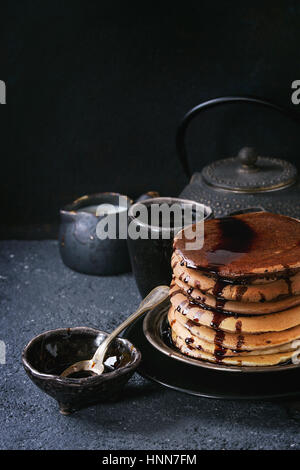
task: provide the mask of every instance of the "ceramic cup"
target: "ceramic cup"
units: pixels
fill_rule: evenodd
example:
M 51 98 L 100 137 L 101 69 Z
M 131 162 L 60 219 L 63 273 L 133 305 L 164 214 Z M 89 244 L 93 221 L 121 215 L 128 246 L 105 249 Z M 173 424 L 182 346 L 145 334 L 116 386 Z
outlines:
M 137 285 L 142 297 L 146 295 L 155 287 L 159 285 L 169 285 L 172 277 L 171 263 L 172 247 L 174 236 L 183 226 L 172 226 L 168 228 L 161 226 L 146 224 L 135 215 L 139 204 L 145 205 L 148 211 L 151 210 L 151 204 L 157 204 L 159 205 L 166 204 L 171 207 L 174 204 L 178 204 L 183 207 L 189 206 L 194 209 L 200 211 L 204 216 L 204 220 L 212 217 L 212 212 L 211 208 L 202 204 L 189 200 L 166 197 L 162 198 L 154 198 L 137 203 L 131 206 L 128 212 L 128 224 L 133 224 L 134 228 L 148 232 L 148 239 L 138 238 L 132 239 L 129 232 L 127 240 L 132 269 Z M 151 238 L 151 233 L 156 235 Z

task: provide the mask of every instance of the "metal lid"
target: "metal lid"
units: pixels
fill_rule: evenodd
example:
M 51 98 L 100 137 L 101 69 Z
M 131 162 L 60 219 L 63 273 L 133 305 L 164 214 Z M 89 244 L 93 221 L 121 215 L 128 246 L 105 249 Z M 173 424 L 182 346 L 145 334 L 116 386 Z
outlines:
M 296 181 L 297 175 L 297 170 L 295 166 L 287 161 L 275 158 L 265 157 L 258 156 L 254 149 L 249 147 L 245 147 L 240 150 L 238 157 L 219 160 L 212 163 L 204 167 L 202 171 L 202 177 L 208 185 L 223 189 L 239 192 L 253 192 L 270 191 L 287 187 L 291 185 Z

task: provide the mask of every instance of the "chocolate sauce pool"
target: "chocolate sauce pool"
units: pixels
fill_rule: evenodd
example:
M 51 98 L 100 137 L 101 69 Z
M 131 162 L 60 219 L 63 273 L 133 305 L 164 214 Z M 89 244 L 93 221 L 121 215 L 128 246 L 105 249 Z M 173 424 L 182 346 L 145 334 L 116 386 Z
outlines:
M 229 264 L 250 251 L 255 234 L 251 228 L 243 220 L 232 217 L 226 217 L 219 219 L 219 226 L 221 234 L 220 240 L 217 246 L 211 251 L 207 251 L 207 256 L 208 264 L 207 269 L 211 272 L 218 273 L 220 267 Z

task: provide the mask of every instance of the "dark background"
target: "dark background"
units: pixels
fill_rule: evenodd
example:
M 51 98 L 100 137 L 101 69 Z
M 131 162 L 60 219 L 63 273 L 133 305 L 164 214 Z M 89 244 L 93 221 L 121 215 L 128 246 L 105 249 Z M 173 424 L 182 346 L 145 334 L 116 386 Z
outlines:
M 135 196 L 148 190 L 157 190 L 163 195 L 178 195 L 188 181 L 182 171 L 176 155 L 175 142 L 176 127 L 187 110 L 201 101 L 222 95 L 249 94 L 268 98 L 299 112 L 291 102 L 291 82 L 299 78 L 300 6 L 299 1 L 265 2 L 167 2 L 85 1 L 13 0 L 1 7 L 1 51 L 0 78 L 7 84 L 7 105 L 1 107 L 1 223 L 5 227 L 56 223 L 60 206 L 86 193 L 115 191 Z M 235 155 L 243 145 L 254 145 L 262 154 L 284 158 L 297 163 L 300 146 L 298 126 L 273 112 L 247 105 L 231 105 L 208 111 L 193 122 L 187 137 L 191 166 L 195 171 L 214 159 Z

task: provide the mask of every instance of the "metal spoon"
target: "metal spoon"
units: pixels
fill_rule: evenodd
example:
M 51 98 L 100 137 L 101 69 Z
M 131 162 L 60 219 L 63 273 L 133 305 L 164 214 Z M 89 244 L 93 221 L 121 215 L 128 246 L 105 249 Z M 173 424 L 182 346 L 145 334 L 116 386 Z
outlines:
M 146 311 L 157 306 L 159 304 L 163 302 L 169 295 L 169 286 L 158 286 L 151 291 L 143 300 L 137 310 L 122 323 L 109 335 L 106 338 L 100 345 L 91 359 L 78 362 L 73 364 L 62 372 L 61 377 L 66 377 L 72 374 L 82 371 L 89 371 L 99 375 L 103 374 L 104 368 L 103 362 L 108 348 L 115 338 L 127 327 L 142 315 Z

